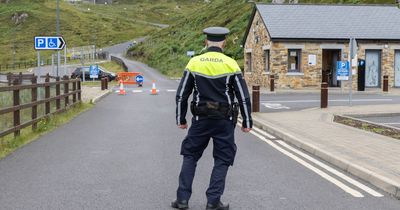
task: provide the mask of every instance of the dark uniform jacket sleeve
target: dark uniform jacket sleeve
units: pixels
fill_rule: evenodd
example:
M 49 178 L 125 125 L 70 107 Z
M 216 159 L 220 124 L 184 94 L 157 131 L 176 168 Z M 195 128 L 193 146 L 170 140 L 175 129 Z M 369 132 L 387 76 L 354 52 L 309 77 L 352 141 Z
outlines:
M 235 94 L 238 100 L 243 121 L 242 123 L 242 127 L 247 128 L 252 128 L 252 124 L 251 110 L 251 106 L 250 97 L 246 83 L 242 76 L 242 74 L 235 74 L 234 82 L 234 86 Z
M 194 84 L 194 79 L 193 75 L 188 71 L 190 70 L 185 70 L 182 78 L 179 85 L 176 96 L 176 121 L 177 125 L 183 125 L 187 123 L 186 118 L 187 111 L 188 107 L 188 99 L 191 94 L 193 90 Z

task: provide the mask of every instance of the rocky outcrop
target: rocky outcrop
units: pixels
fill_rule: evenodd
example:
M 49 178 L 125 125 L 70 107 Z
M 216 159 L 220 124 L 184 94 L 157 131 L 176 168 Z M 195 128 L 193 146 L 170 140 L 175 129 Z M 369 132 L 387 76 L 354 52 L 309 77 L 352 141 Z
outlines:
M 12 18 L 12 21 L 16 24 L 14 25 L 18 25 L 26 21 L 26 19 L 30 16 L 26 13 L 16 13 L 12 16 L 11 20 Z

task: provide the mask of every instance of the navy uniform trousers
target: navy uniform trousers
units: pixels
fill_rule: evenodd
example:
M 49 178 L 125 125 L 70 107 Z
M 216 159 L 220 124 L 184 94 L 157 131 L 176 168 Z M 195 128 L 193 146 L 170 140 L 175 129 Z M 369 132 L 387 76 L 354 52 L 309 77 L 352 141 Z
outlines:
M 189 129 L 188 134 L 182 143 L 181 154 L 184 157 L 181 172 L 179 178 L 179 186 L 177 192 L 177 196 L 178 200 L 182 201 L 184 200 L 189 201 L 192 193 L 192 185 L 198 160 L 200 159 L 204 151 L 207 147 L 211 138 L 213 139 L 213 149 L 214 165 L 208 189 L 206 193 L 208 203 L 215 204 L 219 202 L 225 187 L 225 181 L 229 166 L 233 165 L 236 152 L 236 145 L 234 139 L 234 132 L 235 126 L 231 120 L 225 119 L 203 119 L 197 120 L 193 119 L 191 127 Z

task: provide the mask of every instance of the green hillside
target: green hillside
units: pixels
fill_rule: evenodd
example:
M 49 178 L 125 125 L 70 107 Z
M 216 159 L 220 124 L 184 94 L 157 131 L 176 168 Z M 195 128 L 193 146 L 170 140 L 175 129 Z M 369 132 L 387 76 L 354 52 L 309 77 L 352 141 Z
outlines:
M 254 5 L 244 0 L 213 0 L 210 4 L 203 3 L 203 5 L 198 7 L 196 14 L 188 16 L 170 27 L 153 34 L 143 43 L 129 50 L 128 55 L 129 56 L 142 61 L 158 69 L 164 74 L 171 76 L 180 76 L 185 66 L 189 59 L 185 52 L 193 50 L 197 53 L 201 51 L 204 45 L 204 35 L 202 35 L 202 29 L 211 26 L 224 26 L 229 28 L 232 32 L 228 39 L 226 53 L 236 59 L 242 64 L 243 52 L 240 46 Z M 320 1 L 308 0 L 299 2 L 304 3 L 363 3 L 386 4 L 394 3 L 394 0 L 369 0 L 365 1 L 359 0 L 343 0 L 339 1 L 325 0 Z M 257 2 L 271 2 L 266 0 Z
M 150 23 L 156 23 L 169 24 L 184 16 L 189 12 L 193 10 L 193 5 L 198 1 L 166 0 L 150 1 L 142 0 L 120 1 L 114 5 L 100 5 L 84 4 L 72 5 L 61 0 L 61 33 L 67 42 L 68 47 L 82 46 L 95 44 L 99 47 L 107 46 L 147 35 L 152 32 L 157 32 L 161 28 Z M 13 52 L 15 47 L 16 55 L 16 61 L 27 61 L 35 59 L 35 52 L 33 48 L 33 37 L 36 35 L 55 35 L 56 23 L 56 0 L 9 0 L 9 4 L 4 0 L 0 0 L 0 64 L 11 64 L 13 59 Z M 11 19 L 15 16 L 22 18 L 16 25 L 16 20 Z M 48 57 L 50 52 L 42 52 Z

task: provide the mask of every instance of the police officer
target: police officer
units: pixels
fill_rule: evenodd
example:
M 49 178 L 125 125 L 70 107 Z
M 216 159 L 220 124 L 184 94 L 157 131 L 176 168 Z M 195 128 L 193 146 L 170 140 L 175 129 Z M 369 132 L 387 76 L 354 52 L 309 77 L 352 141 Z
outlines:
M 182 143 L 181 150 L 183 157 L 181 172 L 179 176 L 179 186 L 177 192 L 177 199 L 171 203 L 171 207 L 179 209 L 187 209 L 189 200 L 192 192 L 192 183 L 194 178 L 196 166 L 211 138 L 213 139 L 213 149 L 214 165 L 208 189 L 206 193 L 207 197 L 207 210 L 228 210 L 230 205 L 222 203 L 220 199 L 224 191 L 225 185 L 225 180 L 229 166 L 233 165 L 236 152 L 236 145 L 234 139 L 234 131 L 239 107 L 243 119 L 242 128 L 242 132 L 248 132 L 252 129 L 251 106 L 250 99 L 247 86 L 242 76 L 240 68 L 235 60 L 223 54 L 226 36 L 229 32 L 228 28 L 216 27 L 205 28 L 203 32 L 207 35 L 206 44 L 208 52 L 192 58 L 187 65 L 177 91 L 176 100 L 176 119 L 178 127 L 182 129 L 188 128 L 186 117 L 188 106 L 188 98 L 193 93 L 193 100 L 190 106 L 193 115 L 192 123 L 187 135 Z M 236 96 L 238 103 L 234 102 Z

